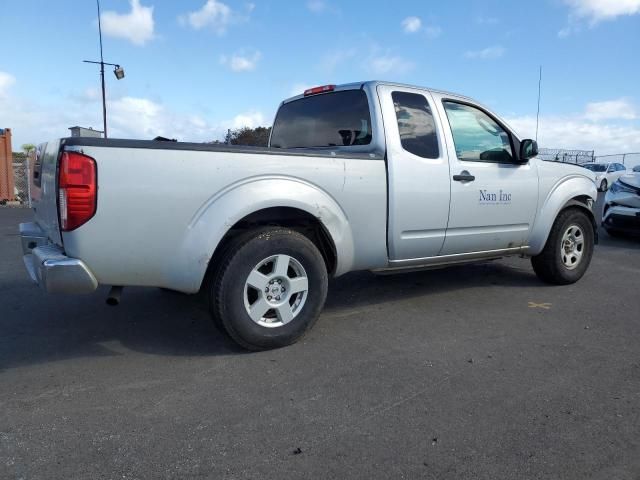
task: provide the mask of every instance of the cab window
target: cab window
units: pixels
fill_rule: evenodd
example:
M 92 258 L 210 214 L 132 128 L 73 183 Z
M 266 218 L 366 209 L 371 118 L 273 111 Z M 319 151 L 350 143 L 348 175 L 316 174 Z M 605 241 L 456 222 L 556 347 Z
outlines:
M 432 112 L 426 99 L 423 95 L 406 92 L 392 92 L 392 99 L 394 106 L 401 142 L 403 149 L 420 157 L 434 159 L 439 157 L 439 150 L 435 124 Z
M 451 129 L 457 156 L 460 160 L 473 161 L 510 163 L 514 160 L 509 133 L 505 130 L 490 117 L 480 109 L 464 104 L 450 101 L 443 102 Z
M 276 148 L 344 147 L 367 145 L 371 143 L 372 139 L 371 116 L 366 93 L 362 90 L 347 90 L 306 97 L 286 103 L 280 107 L 274 123 L 270 146 Z

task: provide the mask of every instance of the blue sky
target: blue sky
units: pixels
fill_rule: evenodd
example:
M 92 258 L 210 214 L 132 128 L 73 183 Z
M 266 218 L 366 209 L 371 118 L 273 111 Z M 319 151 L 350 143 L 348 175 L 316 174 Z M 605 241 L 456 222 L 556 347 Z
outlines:
M 541 146 L 595 149 L 598 154 L 640 150 L 640 0 L 568 0 L 506 1 L 479 0 L 439 2 L 405 0 L 394 2 L 311 0 L 256 0 L 252 3 L 232 0 L 102 0 L 105 61 L 124 65 L 127 77 L 121 81 L 106 73 L 110 136 L 145 138 L 162 135 L 195 141 L 219 139 L 228 127 L 270 125 L 279 101 L 310 86 L 373 79 L 384 79 L 451 90 L 475 97 L 503 116 L 524 136 L 534 135 L 539 64 L 543 64 L 543 78 L 540 137 Z M 74 125 L 101 127 L 98 66 L 81 63 L 83 59 L 99 59 L 95 2 L 26 0 L 3 3 L 0 30 L 3 53 L 0 57 L 0 126 L 13 128 L 15 145 L 68 135 L 67 127 Z

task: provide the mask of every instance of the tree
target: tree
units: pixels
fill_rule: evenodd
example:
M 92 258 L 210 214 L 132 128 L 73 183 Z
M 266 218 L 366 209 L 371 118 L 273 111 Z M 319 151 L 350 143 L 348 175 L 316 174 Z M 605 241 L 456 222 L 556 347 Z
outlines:
M 21 146 L 21 148 L 28 156 L 34 149 L 35 151 L 36 147 L 35 145 L 30 143 L 26 143 Z
M 245 127 L 239 129 L 231 130 L 227 136 L 227 142 L 233 145 L 256 146 L 267 146 L 271 130 L 271 127 L 260 127 L 253 128 Z

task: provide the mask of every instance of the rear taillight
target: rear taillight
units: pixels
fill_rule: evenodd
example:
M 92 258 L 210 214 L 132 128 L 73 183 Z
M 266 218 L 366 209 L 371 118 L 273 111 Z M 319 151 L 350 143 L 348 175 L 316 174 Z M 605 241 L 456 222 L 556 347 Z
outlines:
M 62 231 L 71 231 L 84 224 L 95 215 L 97 204 L 97 170 L 95 160 L 85 155 L 74 152 L 63 152 L 61 158 L 59 169 L 59 208 Z

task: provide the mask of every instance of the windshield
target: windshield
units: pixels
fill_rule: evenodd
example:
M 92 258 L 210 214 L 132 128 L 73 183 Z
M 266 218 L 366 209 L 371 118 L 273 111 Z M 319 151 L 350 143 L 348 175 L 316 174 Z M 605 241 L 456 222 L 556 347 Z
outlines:
M 603 164 L 584 164 L 583 167 L 590 170 L 594 172 L 605 172 L 607 169 L 607 165 Z
M 271 147 L 279 148 L 329 147 L 344 146 L 367 145 L 371 143 L 372 137 L 370 112 L 366 93 L 361 90 L 347 90 L 333 93 L 310 96 L 284 104 L 280 109 L 275 120 L 271 140 Z

